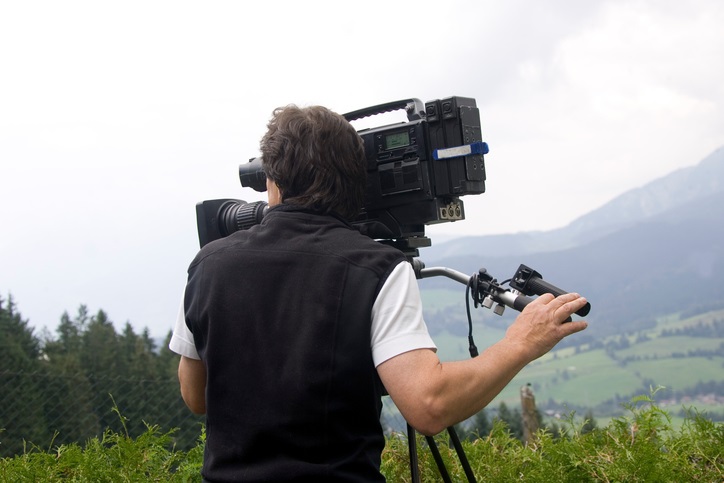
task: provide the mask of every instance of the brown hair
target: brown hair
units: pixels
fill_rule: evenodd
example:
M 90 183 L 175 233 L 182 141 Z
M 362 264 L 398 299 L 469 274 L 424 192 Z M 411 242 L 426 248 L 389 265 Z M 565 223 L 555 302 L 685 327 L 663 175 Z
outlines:
M 275 109 L 260 144 L 265 174 L 280 187 L 282 202 L 316 210 L 325 213 L 335 213 L 351 221 L 358 215 L 363 203 L 366 184 L 366 161 L 363 142 L 355 130 L 344 117 L 322 106 L 300 107 L 290 105 Z

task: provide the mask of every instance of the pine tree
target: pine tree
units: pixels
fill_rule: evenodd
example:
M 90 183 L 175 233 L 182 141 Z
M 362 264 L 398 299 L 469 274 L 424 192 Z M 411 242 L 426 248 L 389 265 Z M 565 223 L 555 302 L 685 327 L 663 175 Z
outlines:
M 468 440 L 473 440 L 486 437 L 492 429 L 492 424 L 485 409 L 483 409 L 469 419 L 464 427 L 458 427 L 457 430 L 461 437 Z
M 159 374 L 163 377 L 167 377 L 175 379 L 177 375 L 180 356 L 173 352 L 169 348 L 169 344 L 173 334 L 173 332 L 169 331 L 166 336 L 162 345 L 158 351 L 158 358 Z
M 55 444 L 66 444 L 85 440 L 102 432 L 102 427 L 93 405 L 94 397 L 93 388 L 81 363 L 81 354 L 83 346 L 83 334 L 90 319 L 86 306 L 81 305 L 75 318 L 71 319 L 67 312 L 63 313 L 56 331 L 58 335 L 58 339 L 47 341 L 44 348 L 45 356 L 44 360 L 45 370 L 48 376 L 44 391 L 47 395 L 45 399 L 45 412 L 48 429 L 55 434 Z
M 589 409 L 586 413 L 584 417 L 585 421 L 581 429 L 581 434 L 585 434 L 591 432 L 597 428 L 597 422 L 594 417 L 592 410 Z
M 41 390 L 43 380 L 39 365 L 40 349 L 39 340 L 33 335 L 33 330 L 16 310 L 14 301 L 10 296 L 5 304 L 0 297 L 0 360 L 2 364 L 0 371 L 0 427 L 3 431 L 0 435 L 0 455 L 4 456 L 21 452 L 25 441 L 45 441 L 49 439 L 46 431 L 42 405 L 43 398 Z
M 523 436 L 523 429 L 522 416 L 520 410 L 516 409 L 511 411 L 505 403 L 506 402 L 501 402 L 498 410 L 497 419 L 499 419 L 506 423 L 513 437 L 522 440 Z
M 40 354 L 39 342 L 33 333 L 33 329 L 28 327 L 27 321 L 23 320 L 20 313 L 16 311 L 15 303 L 10 295 L 5 305 L 0 296 L 0 349 L 2 353 L 3 369 L 8 370 L 32 370 L 36 368 L 37 360 Z

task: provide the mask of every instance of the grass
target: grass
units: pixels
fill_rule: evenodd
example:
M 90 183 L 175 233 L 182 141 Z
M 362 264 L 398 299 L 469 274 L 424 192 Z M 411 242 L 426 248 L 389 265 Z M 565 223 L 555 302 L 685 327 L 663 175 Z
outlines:
M 200 481 L 200 471 L 204 448 L 201 444 L 187 452 L 175 451 L 172 444 L 174 431 L 163 432 L 156 426 L 147 426 L 147 430 L 136 439 L 130 438 L 128 435 L 107 430 L 101 438 L 94 438 L 86 442 L 84 447 L 77 443 L 62 445 L 55 447 L 51 444 L 47 450 L 28 443 L 25 453 L 11 458 L 0 459 L 0 481 L 15 482 L 63 482 L 68 481 L 81 483 L 102 482 L 181 482 Z
M 713 422 L 692 410 L 674 430 L 671 416 L 654 402 L 655 390 L 650 396 L 637 396 L 625 405 L 626 414 L 588 432 L 583 432 L 583 422 L 570 415 L 561 434 L 539 431 L 527 446 L 512 437 L 504 423 L 497 420 L 490 435 L 471 441 L 463 441 L 462 447 L 476 479 L 487 482 L 525 481 L 530 482 L 674 482 L 687 481 L 720 482 L 724 480 L 724 424 Z M 168 482 L 199 482 L 203 453 L 203 432 L 197 446 L 186 452 L 174 450 L 173 431 L 163 432 L 157 426 L 147 425 L 147 431 L 135 439 L 126 434 L 106 431 L 102 437 L 89 440 L 82 446 L 77 443 L 55 447 L 51 443 L 46 450 L 29 444 L 24 454 L 0 460 L 0 481 L 25 482 L 128 482 L 145 481 Z M 390 436 L 382 455 L 382 472 L 390 482 L 410 482 L 409 449 L 404 435 Z M 452 481 L 467 481 L 464 469 L 444 432 L 434 439 Z M 422 481 L 440 481 L 440 472 L 424 440 L 420 437 L 418 444 L 419 471 Z
M 675 354 L 686 354 L 690 351 L 700 350 L 711 351 L 716 351 L 723 342 L 721 338 L 707 338 L 683 336 L 671 336 L 669 337 L 658 337 L 648 341 L 637 343 L 633 346 L 626 349 L 617 350 L 617 353 L 620 358 L 644 357 L 670 357 Z

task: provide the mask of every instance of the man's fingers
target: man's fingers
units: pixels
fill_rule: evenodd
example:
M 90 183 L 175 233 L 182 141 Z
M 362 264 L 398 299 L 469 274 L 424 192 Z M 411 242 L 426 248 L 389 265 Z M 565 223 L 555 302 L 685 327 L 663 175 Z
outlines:
M 536 298 L 531 304 L 545 307 L 545 310 L 551 311 L 557 317 L 562 317 L 561 320 L 564 320 L 585 306 L 588 301 L 578 293 L 567 293 L 556 297 L 549 293 L 545 293 Z
M 577 294 L 568 294 L 570 295 L 574 295 L 577 297 L 572 300 L 566 303 L 565 305 L 572 307 L 572 313 L 577 311 L 581 309 L 588 303 L 586 298 Z
M 570 325 L 574 323 L 570 320 L 572 315 L 583 307 L 587 302 L 585 298 L 577 294 L 565 294 L 568 295 L 575 295 L 576 297 L 569 301 L 562 304 L 556 311 L 557 314 L 559 311 L 563 311 L 563 319 L 564 325 Z M 587 325 L 586 321 L 581 321 L 581 323 L 573 324 L 577 326 L 580 325 L 580 327 L 576 327 L 576 329 L 569 332 L 569 334 L 585 329 Z M 573 327 L 568 328 L 573 330 Z
M 534 299 L 532 303 L 545 305 L 553 301 L 556 297 L 552 294 L 549 293 L 545 293 L 541 295 Z
M 570 316 L 583 307 L 587 302 L 585 298 L 576 293 L 568 293 L 557 297 L 549 303 L 550 307 L 553 308 L 555 315 L 563 321 L 570 321 Z
M 581 331 L 587 328 L 588 325 L 586 321 L 580 320 L 582 321 L 569 322 L 561 325 L 564 330 L 565 328 L 566 333 L 565 335 L 566 337 L 570 335 Z
M 572 311 L 574 312 L 583 307 L 587 302 L 585 298 L 580 295 L 576 293 L 566 293 L 555 298 L 550 302 L 555 308 L 556 304 L 558 309 L 562 307 L 567 310 L 573 307 L 577 307 Z
M 575 300 L 584 299 L 577 293 L 566 293 L 555 298 L 554 300 L 562 305 L 573 302 L 577 301 Z

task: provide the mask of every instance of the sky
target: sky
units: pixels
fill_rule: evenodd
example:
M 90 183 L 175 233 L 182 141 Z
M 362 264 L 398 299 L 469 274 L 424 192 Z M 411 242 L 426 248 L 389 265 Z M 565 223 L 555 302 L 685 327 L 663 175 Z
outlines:
M 172 329 L 185 283 L 186 268 L 198 249 L 194 204 L 207 199 L 234 198 L 253 202 L 266 196 L 239 185 L 238 165 L 259 154 L 259 142 L 274 107 L 321 104 L 341 113 L 400 99 L 419 98 L 422 102 L 457 95 L 476 99 L 485 140 L 488 144 L 486 194 L 464 197 L 466 220 L 426 227 L 434 245 L 452 237 L 555 229 L 566 225 L 629 190 L 696 163 L 724 144 L 724 5 L 720 0 L 498 1 L 363 1 L 190 2 L 186 1 L 0 1 L 0 298 L 12 297 L 19 312 L 38 333 L 52 338 L 64 311 L 74 316 L 83 304 L 93 313 L 103 309 L 119 330 L 127 323 L 161 338 Z

